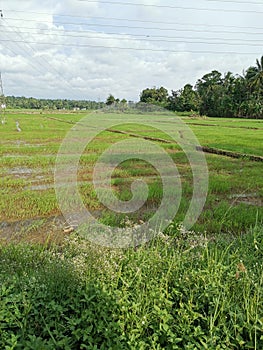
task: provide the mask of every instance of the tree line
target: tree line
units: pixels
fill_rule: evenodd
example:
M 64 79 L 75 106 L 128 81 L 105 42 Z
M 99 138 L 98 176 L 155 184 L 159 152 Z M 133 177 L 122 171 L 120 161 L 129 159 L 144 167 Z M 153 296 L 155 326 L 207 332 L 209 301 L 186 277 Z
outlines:
M 146 103 L 156 104 L 173 111 L 177 111 L 181 112 L 192 111 L 197 112 L 201 115 L 206 115 L 210 117 L 244 117 L 263 118 L 263 55 L 260 60 L 256 59 L 256 65 L 250 67 L 244 71 L 243 75 L 235 75 L 230 72 L 223 74 L 216 70 L 206 74 L 196 82 L 195 87 L 188 83 L 181 89 L 172 91 L 171 95 L 168 94 L 168 90 L 164 87 L 156 88 L 148 88 L 142 91 L 140 95 L 140 101 Z
M 5 97 L 5 103 L 7 108 L 30 109 L 77 110 L 90 110 L 99 109 L 107 106 L 114 107 L 124 110 L 131 108 L 140 107 L 142 103 L 150 104 L 165 108 L 172 111 L 185 112 L 194 112 L 211 117 L 244 117 L 263 118 L 263 55 L 260 60 L 256 59 L 256 65 L 250 67 L 244 71 L 243 75 L 235 75 L 230 72 L 223 74 L 216 70 L 206 74 L 196 82 L 195 87 L 187 83 L 182 89 L 176 90 L 172 90 L 170 96 L 167 89 L 163 87 L 146 88 L 140 94 L 140 100 L 138 104 L 124 99 L 115 98 L 111 93 L 105 102 L 101 102 L 86 100 L 52 99 L 43 99 L 9 96 Z
M 39 99 L 31 97 L 29 98 L 25 97 L 7 96 L 5 99 L 5 103 L 7 106 L 7 108 L 24 109 L 39 109 L 62 110 L 92 110 L 96 109 L 103 108 L 105 104 L 104 102 L 100 102 L 85 100 L 80 100 L 58 99 Z

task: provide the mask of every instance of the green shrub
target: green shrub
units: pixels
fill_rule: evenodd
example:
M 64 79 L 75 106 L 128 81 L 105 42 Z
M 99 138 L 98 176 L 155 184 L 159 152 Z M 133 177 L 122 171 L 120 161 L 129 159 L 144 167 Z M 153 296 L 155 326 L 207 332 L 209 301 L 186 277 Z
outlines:
M 226 236 L 212 237 L 208 238 L 185 230 L 179 226 L 171 225 L 165 234 L 161 234 L 147 245 L 124 251 L 107 249 L 94 246 L 74 234 L 60 247 L 45 248 L 38 245 L 12 244 L 2 246 L 0 252 L 0 349 L 166 349 L 263 349 L 263 270 L 262 266 L 263 252 L 263 228 L 256 228 L 238 238 L 232 239 Z

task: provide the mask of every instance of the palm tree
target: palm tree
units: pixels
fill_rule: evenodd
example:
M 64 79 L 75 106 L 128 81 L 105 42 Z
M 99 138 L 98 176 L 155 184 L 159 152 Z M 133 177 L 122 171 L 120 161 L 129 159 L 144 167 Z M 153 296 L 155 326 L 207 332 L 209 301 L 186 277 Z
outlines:
M 263 92 L 263 55 L 259 61 L 257 58 L 256 63 L 257 67 L 250 67 L 246 72 L 246 78 L 250 87 L 258 92 L 258 97 L 260 94 L 262 90 Z
M 245 79 L 247 86 L 247 91 L 248 95 L 247 98 L 248 105 L 250 105 L 253 111 L 248 113 L 252 114 L 251 115 L 256 113 L 258 117 L 259 115 L 262 116 L 263 112 L 263 55 L 260 60 L 256 59 L 256 66 L 249 67 L 246 71 L 245 78 Z

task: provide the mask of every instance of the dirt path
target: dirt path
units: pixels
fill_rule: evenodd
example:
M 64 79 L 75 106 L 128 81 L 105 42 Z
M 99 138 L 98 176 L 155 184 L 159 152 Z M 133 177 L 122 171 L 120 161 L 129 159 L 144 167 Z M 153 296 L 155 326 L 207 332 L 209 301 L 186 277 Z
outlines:
M 235 129 L 239 129 L 256 130 L 263 130 L 263 128 L 259 127 L 251 127 L 241 126 L 237 126 L 231 125 L 233 126 L 227 125 L 214 124 L 210 124 L 200 123 L 191 122 L 186 124 L 191 125 L 198 126 L 213 127 L 228 128 Z
M 246 159 L 248 160 L 261 162 L 263 161 L 263 157 L 259 156 L 241 153 L 230 151 L 218 149 L 206 146 L 199 146 L 195 148 L 199 151 L 202 151 L 206 153 L 215 154 L 221 156 L 225 156 L 233 158 L 242 159 Z M 141 138 L 142 139 L 160 142 L 168 144 L 173 144 L 176 142 L 168 140 L 160 138 L 152 137 L 148 136 L 144 136 L 137 134 L 129 132 L 118 130 L 112 129 L 108 129 L 106 130 L 110 132 L 117 133 L 127 135 L 131 137 Z M 45 119 L 46 118 L 69 124 L 75 125 L 77 123 L 70 121 L 66 121 L 61 119 L 50 117 L 46 117 L 45 115 Z M 254 128 L 240 127 L 240 128 L 255 129 L 262 129 L 260 128 Z M 200 125 L 202 124 L 196 123 L 190 123 L 193 125 Z M 183 138 L 181 134 L 179 130 L 180 137 Z M 239 128 L 239 127 L 232 126 L 234 127 L 232 128 Z M 208 126 L 205 124 L 203 124 L 203 126 Z M 207 125 L 210 126 L 212 125 Z
M 214 154 L 222 156 L 225 156 L 238 159 L 245 159 L 253 161 L 263 162 L 263 157 L 261 156 L 252 155 L 241 153 L 224 150 L 214 148 L 206 146 L 199 146 L 195 148 L 199 151 L 201 151 L 207 153 Z

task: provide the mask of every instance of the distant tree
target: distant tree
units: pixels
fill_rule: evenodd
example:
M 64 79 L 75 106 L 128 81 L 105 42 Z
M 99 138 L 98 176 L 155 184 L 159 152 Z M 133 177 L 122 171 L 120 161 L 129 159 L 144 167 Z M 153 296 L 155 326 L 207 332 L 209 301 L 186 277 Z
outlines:
M 107 99 L 106 101 L 106 105 L 113 105 L 115 103 L 115 99 L 113 95 L 111 94 L 110 94 Z
M 120 99 L 119 106 L 120 110 L 124 111 L 128 109 L 128 104 L 126 99 L 122 99 L 121 101 Z
M 196 91 L 194 89 L 193 91 L 193 86 L 189 84 L 186 84 L 183 89 L 178 90 L 176 91 L 172 90 L 172 96 L 169 96 L 168 101 L 168 107 L 170 110 L 179 111 L 198 111 L 199 109 L 200 100 L 198 95 Z
M 208 116 L 235 117 L 246 116 L 258 118 L 263 116 L 263 56 L 260 61 L 256 61 L 257 66 L 255 67 L 251 66 L 245 71 L 244 76 L 235 76 L 230 72 L 223 75 L 217 71 L 213 71 L 203 76 L 203 78 L 198 80 L 196 84 L 196 90 L 201 100 L 200 107 L 200 113 Z
M 195 87 L 201 102 L 200 105 L 200 114 L 211 116 L 220 116 L 218 108 L 220 97 L 222 92 L 221 89 L 223 83 L 222 74 L 214 69 L 211 73 L 205 74 L 202 78 L 198 80 Z
M 243 115 L 252 117 L 259 118 L 263 116 L 263 55 L 260 60 L 256 59 L 256 66 L 251 66 L 245 71 L 244 76 L 244 80 L 246 87 L 247 94 L 247 98 L 243 101 L 241 110 Z
M 28 98 L 24 97 L 6 96 L 6 103 L 8 108 L 14 108 L 37 109 L 66 109 L 73 110 L 74 108 L 85 109 L 95 109 L 102 108 L 105 104 L 102 102 L 81 100 L 75 101 L 77 100 L 55 99 L 44 99 Z
M 166 88 L 162 87 L 158 88 L 154 87 L 155 88 L 148 88 L 143 90 L 140 95 L 140 102 L 144 102 L 145 103 L 161 105 L 161 106 L 166 107 L 168 100 L 168 91 Z
M 251 67 L 247 70 L 246 77 L 251 87 L 261 92 L 263 89 L 263 55 L 259 61 L 257 58 L 256 63 L 256 67 Z

